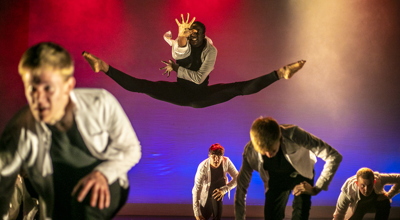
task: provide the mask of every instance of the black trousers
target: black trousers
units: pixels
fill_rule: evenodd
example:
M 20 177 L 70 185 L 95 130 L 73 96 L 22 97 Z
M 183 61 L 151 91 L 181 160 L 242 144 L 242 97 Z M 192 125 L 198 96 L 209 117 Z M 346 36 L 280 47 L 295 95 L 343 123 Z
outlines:
M 146 94 L 156 99 L 177 105 L 184 106 L 188 106 L 196 108 L 202 108 L 222 103 L 227 101 L 237 96 L 254 94 L 265 88 L 279 79 L 275 71 L 271 73 L 251 80 L 225 84 L 217 84 L 209 86 L 197 87 L 194 84 L 193 89 L 189 89 L 177 82 L 157 81 L 152 81 L 136 78 L 126 74 L 110 66 L 109 70 L 106 74 L 109 76 L 121 86 L 128 91 L 142 93 Z
M 281 183 L 281 185 L 277 186 L 272 185 L 269 189 L 265 195 L 264 216 L 265 220 L 279 220 L 284 219 L 285 215 L 285 210 L 289 197 L 294 186 L 304 181 L 306 181 L 312 185 L 314 185 L 314 181 L 298 175 L 295 179 L 289 183 Z M 293 208 L 292 217 L 293 220 L 307 220 L 309 217 L 309 213 L 311 206 L 311 195 L 303 194 L 294 197 L 292 207 Z
M 212 215 L 213 216 L 213 220 L 221 220 L 222 213 L 223 209 L 223 204 L 222 199 L 219 201 L 218 201 L 212 197 L 212 190 L 210 188 L 209 193 L 205 206 L 203 208 L 200 204 L 200 210 L 203 217 L 208 220 L 211 216 Z
M 361 200 L 357 205 L 357 207 L 355 211 L 349 220 L 362 220 L 365 214 L 367 213 L 371 213 L 375 212 L 375 220 L 385 220 L 389 219 L 389 217 L 391 206 L 390 201 L 391 200 L 388 199 L 380 201 L 375 200 L 365 203 Z

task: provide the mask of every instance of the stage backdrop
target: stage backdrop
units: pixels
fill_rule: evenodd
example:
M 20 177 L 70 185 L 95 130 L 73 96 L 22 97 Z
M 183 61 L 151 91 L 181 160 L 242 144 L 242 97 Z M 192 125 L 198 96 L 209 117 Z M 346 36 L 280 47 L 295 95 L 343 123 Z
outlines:
M 269 1 L 221 0 L 181 1 L 177 0 L 163 1 L 156 0 L 134 1 L 81 0 L 77 1 L 57 0 L 23 0 L 19 1 L 1 1 L 0 14 L 0 124 L 1 131 L 15 112 L 26 103 L 21 82 L 17 72 L 18 62 L 23 52 L 30 46 L 43 41 L 54 41 L 69 49 L 75 60 L 75 75 L 78 87 L 105 88 L 117 97 L 133 125 L 142 146 L 142 159 L 129 173 L 131 188 L 128 203 L 150 203 L 191 204 L 194 178 L 198 164 L 208 156 L 208 149 L 211 144 L 219 143 L 226 148 L 226 154 L 240 170 L 243 148 L 249 140 L 249 129 L 253 120 L 260 116 L 273 116 L 280 123 L 296 124 L 324 140 L 340 152 L 344 159 L 328 190 L 313 198 L 313 205 L 335 206 L 342 184 L 360 168 L 365 166 L 381 172 L 400 172 L 400 137 L 399 133 L 400 115 L 399 59 L 400 55 L 400 1 L 373 1 L 324 1 L 320 0 L 298 1 Z M 168 79 L 158 68 L 163 67 L 161 60 L 171 59 L 171 49 L 161 36 L 170 29 L 175 39 L 178 29 L 174 19 L 188 12 L 206 25 L 206 35 L 213 40 L 218 52 L 215 68 L 210 75 L 210 84 L 234 82 L 251 79 L 275 70 L 286 64 L 302 59 L 308 60 L 304 68 L 291 79 L 278 81 L 257 94 L 237 98 L 225 103 L 202 109 L 177 106 L 157 100 L 142 94 L 127 92 L 103 73 L 94 73 L 81 56 L 82 51 L 86 50 L 105 60 L 115 67 L 136 77 L 157 81 L 161 80 L 176 81 L 175 72 Z M 263 187 L 258 173 L 254 173 L 248 194 L 247 205 L 264 205 Z M 315 173 L 318 177 L 324 164 L 323 160 L 318 160 Z M 224 204 L 233 204 L 234 189 L 230 199 L 225 198 Z M 393 198 L 393 206 L 400 206 L 400 196 Z

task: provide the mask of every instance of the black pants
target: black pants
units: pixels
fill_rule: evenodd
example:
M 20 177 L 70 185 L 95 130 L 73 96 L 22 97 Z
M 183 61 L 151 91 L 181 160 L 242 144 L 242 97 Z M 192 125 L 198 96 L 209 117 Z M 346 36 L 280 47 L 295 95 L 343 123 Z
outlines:
M 222 199 L 219 201 L 218 201 L 212 197 L 211 193 L 210 192 L 205 205 L 203 208 L 200 204 L 200 210 L 203 217 L 208 220 L 211 216 L 211 215 L 213 216 L 213 220 L 220 220 L 222 215 L 223 208 L 223 204 Z
M 365 214 L 368 213 L 375 212 L 375 220 L 387 220 L 389 217 L 391 206 L 390 201 L 391 200 L 387 199 L 386 200 L 378 201 L 377 200 L 371 201 L 367 203 L 363 203 L 361 199 L 357 205 L 357 207 L 355 211 L 351 217 L 350 220 L 362 220 Z
M 294 186 L 304 181 L 306 181 L 312 185 L 314 185 L 314 181 L 298 175 L 292 182 L 288 183 L 283 183 L 279 186 L 271 186 L 265 195 L 265 199 L 264 214 L 265 220 L 279 220 L 284 219 L 285 215 L 285 208 L 292 190 Z M 292 217 L 293 220 L 307 220 L 309 217 L 309 213 L 311 206 L 311 195 L 303 194 L 295 196 L 293 201 L 292 208 L 293 208 Z
M 146 94 L 156 99 L 177 105 L 184 106 L 190 106 L 196 108 L 202 108 L 222 103 L 227 101 L 237 96 L 254 94 L 265 88 L 279 79 L 275 71 L 271 73 L 251 80 L 225 84 L 217 84 L 200 88 L 190 89 L 176 82 L 158 81 L 155 82 L 136 78 L 126 74 L 110 66 L 109 70 L 106 74 L 109 76 L 121 86 L 128 91 L 142 93 Z
M 125 189 L 120 186 L 118 180 L 109 186 L 111 199 L 110 206 L 101 210 L 97 207 L 90 207 L 91 190 L 82 202 L 78 202 L 76 198 L 79 192 L 73 197 L 67 194 L 65 199 L 60 201 L 56 201 L 55 208 L 53 214 L 53 219 L 63 219 L 67 220 L 71 219 L 94 220 L 105 220 L 112 219 L 122 207 L 126 203 L 128 196 L 129 192 L 129 188 Z

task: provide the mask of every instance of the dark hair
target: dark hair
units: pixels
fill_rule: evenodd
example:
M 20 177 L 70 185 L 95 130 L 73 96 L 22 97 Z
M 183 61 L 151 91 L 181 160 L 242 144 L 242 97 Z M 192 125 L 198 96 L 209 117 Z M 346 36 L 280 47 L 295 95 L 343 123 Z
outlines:
M 206 32 L 206 27 L 205 26 L 202 22 L 198 21 L 196 21 L 192 23 L 192 26 L 196 24 L 197 25 L 203 29 L 203 34 L 207 33 Z
M 369 168 L 364 167 L 364 168 L 359 169 L 357 172 L 356 177 L 358 181 L 359 176 L 360 177 L 363 179 L 367 179 L 372 180 L 370 179 L 374 180 L 374 175 L 373 171 Z
M 213 155 L 222 156 L 224 155 L 224 148 L 219 144 L 218 143 L 211 145 L 211 147 L 209 149 L 209 155 Z
M 280 127 L 276 120 L 271 117 L 260 117 L 253 122 L 250 132 L 260 148 L 267 151 L 271 150 L 271 146 L 279 140 L 281 132 Z

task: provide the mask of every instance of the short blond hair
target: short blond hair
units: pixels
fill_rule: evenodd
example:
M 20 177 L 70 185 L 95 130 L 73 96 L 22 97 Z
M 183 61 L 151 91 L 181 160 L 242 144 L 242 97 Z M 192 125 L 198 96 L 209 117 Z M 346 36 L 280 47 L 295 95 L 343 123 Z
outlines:
M 30 72 L 36 75 L 41 74 L 42 70 L 48 68 L 55 70 L 59 70 L 58 73 L 66 80 L 73 75 L 74 69 L 74 63 L 72 58 L 69 52 L 61 46 L 57 44 L 50 42 L 42 42 L 31 47 L 27 50 L 25 52 L 22 56 L 18 66 L 18 71 L 23 79 L 26 73 Z
M 369 168 L 364 167 L 364 168 L 359 169 L 357 172 L 356 177 L 358 181 L 359 177 L 361 177 L 363 179 L 367 179 L 372 180 L 370 179 L 374 180 L 375 176 L 374 178 L 374 172 Z
M 266 151 L 270 151 L 274 143 L 280 139 L 281 133 L 280 127 L 277 121 L 271 117 L 260 117 L 255 120 L 252 125 L 250 131 L 253 136 L 256 140 L 255 140 L 261 149 Z

